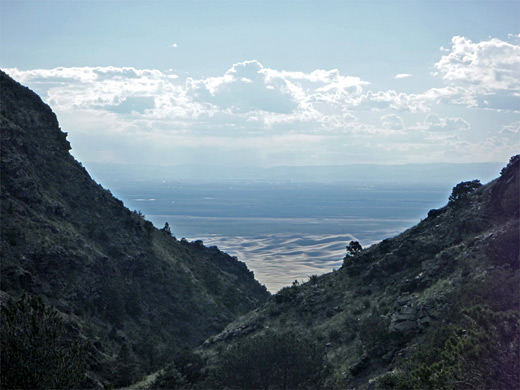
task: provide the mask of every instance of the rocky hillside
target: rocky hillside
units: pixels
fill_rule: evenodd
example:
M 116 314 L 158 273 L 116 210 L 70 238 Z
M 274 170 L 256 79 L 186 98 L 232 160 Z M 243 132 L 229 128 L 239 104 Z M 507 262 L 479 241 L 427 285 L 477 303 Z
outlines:
M 519 364 L 520 339 L 519 192 L 520 156 L 515 156 L 497 179 L 483 187 L 478 181 L 461 183 L 455 187 L 449 203 L 441 209 L 431 210 L 422 222 L 401 234 L 361 251 L 352 245 L 340 270 L 321 276 L 311 276 L 307 283 L 284 288 L 264 305 L 228 326 L 223 332 L 208 339 L 200 352 L 206 360 L 205 386 L 225 388 L 351 388 L 370 389 L 389 388 L 416 389 L 439 388 L 459 389 L 476 388 L 511 389 L 520 387 Z M 279 336 L 294 342 L 283 347 Z M 238 368 L 243 375 L 230 375 L 230 371 Z M 309 357 L 312 351 L 313 359 L 296 359 L 306 353 Z M 156 384 L 163 385 L 168 381 L 164 378 Z
M 170 349 L 196 345 L 208 337 L 220 331 L 232 320 L 256 307 L 270 296 L 264 286 L 260 285 L 245 265 L 214 247 L 208 248 L 199 242 L 178 241 L 167 231 L 157 229 L 139 213 L 130 211 L 107 190 L 94 182 L 84 168 L 69 154 L 70 146 L 52 110 L 34 93 L 0 72 L 1 100 L 0 118 L 1 132 L 1 296 L 3 304 L 24 294 L 40 296 L 45 303 L 57 309 L 74 338 L 88 340 L 89 381 L 83 385 L 124 385 L 159 366 Z

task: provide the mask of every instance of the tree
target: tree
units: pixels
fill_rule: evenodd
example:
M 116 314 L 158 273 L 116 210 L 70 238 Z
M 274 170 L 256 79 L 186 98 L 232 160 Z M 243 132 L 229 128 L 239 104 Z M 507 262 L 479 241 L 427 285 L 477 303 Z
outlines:
M 520 160 L 520 153 L 519 155 L 515 155 L 510 158 L 509 162 L 506 167 L 502 168 L 502 169 L 500 173 L 502 175 L 511 167 Z
M 352 256 L 356 256 L 360 254 L 361 253 L 363 249 L 359 242 L 357 241 L 351 241 L 347 247 L 346 248 L 347 253 L 347 257 Z
M 130 348 L 127 343 L 123 343 L 121 347 L 113 368 L 114 368 L 114 375 L 115 379 L 113 384 L 117 387 L 123 387 L 128 386 L 139 379 L 140 375 L 142 374 L 139 369 L 139 363 L 137 359 Z
M 165 224 L 163 228 L 161 230 L 171 235 L 171 230 L 170 226 L 168 222 L 165 222 Z
M 55 310 L 45 305 L 41 298 L 24 295 L 21 299 L 1 309 L 0 341 L 1 371 L 1 388 L 7 389 L 67 388 L 74 388 L 80 385 L 86 370 L 86 343 L 74 340 L 72 335 L 68 334 L 64 323 Z
M 466 200 L 469 194 L 482 186 L 479 180 L 474 180 L 472 181 L 462 182 L 458 184 L 454 187 L 450 196 L 449 197 L 449 204 L 459 203 L 464 200 Z

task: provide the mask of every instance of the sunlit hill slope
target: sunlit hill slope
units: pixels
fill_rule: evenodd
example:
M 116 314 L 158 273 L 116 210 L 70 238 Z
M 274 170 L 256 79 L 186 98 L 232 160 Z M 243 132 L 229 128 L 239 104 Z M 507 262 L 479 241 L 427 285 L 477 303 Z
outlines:
M 206 358 L 210 386 L 238 388 L 273 388 L 314 387 L 378 389 L 383 388 L 416 389 L 439 388 L 466 389 L 470 388 L 511 389 L 519 387 L 520 320 L 519 199 L 520 156 L 516 155 L 500 173 L 499 178 L 483 186 L 478 182 L 464 182 L 455 186 L 447 206 L 431 211 L 419 224 L 397 236 L 360 251 L 353 245 L 340 270 L 321 276 L 311 276 L 308 282 L 287 287 L 269 299 L 268 303 L 231 324 L 220 334 L 208 339 L 200 352 Z M 293 344 L 276 348 L 280 335 L 293 340 Z M 296 355 L 313 352 L 314 359 L 297 360 Z M 243 375 L 229 375 L 230 370 L 241 371 Z M 277 356 L 284 355 L 283 359 L 274 359 L 274 350 Z M 306 367 L 307 375 L 301 375 L 302 367 Z

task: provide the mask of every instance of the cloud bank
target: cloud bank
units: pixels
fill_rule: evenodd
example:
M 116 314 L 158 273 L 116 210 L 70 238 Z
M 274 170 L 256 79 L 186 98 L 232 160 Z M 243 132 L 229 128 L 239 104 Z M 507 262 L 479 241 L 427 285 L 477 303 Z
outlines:
M 5 69 L 12 77 L 35 90 L 58 114 L 70 135 L 78 157 L 83 160 L 124 162 L 131 158 L 150 163 L 180 163 L 202 161 L 207 163 L 273 165 L 341 164 L 357 162 L 397 163 L 402 162 L 445 161 L 448 155 L 451 161 L 467 161 L 468 155 L 475 155 L 474 160 L 504 160 L 519 147 L 517 132 L 508 124 L 517 122 L 520 109 L 520 46 L 515 34 L 505 41 L 495 38 L 476 43 L 465 37 L 455 36 L 434 67 L 434 75 L 443 85 L 412 93 L 391 89 L 383 90 L 360 77 L 341 74 L 339 70 L 290 71 L 270 68 L 255 59 L 234 64 L 223 74 L 202 78 L 185 77 L 166 71 L 128 67 L 65 67 L 31 70 Z M 486 110 L 487 122 L 495 127 L 485 128 L 474 119 L 474 110 Z M 403 72 L 390 78 L 398 80 L 412 76 Z

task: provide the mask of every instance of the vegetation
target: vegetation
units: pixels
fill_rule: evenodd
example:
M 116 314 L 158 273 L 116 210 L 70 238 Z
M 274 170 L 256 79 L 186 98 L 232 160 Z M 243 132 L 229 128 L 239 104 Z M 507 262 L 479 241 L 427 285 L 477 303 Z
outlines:
M 328 352 L 322 364 L 329 368 L 322 383 L 327 388 L 461 389 L 476 388 L 511 389 L 519 386 L 520 296 L 519 230 L 520 159 L 513 159 L 499 178 L 484 187 L 478 181 L 464 182 L 455 187 L 448 206 L 430 212 L 427 218 L 416 226 L 396 236 L 364 250 L 354 241 L 349 244 L 343 267 L 333 273 L 311 278 L 305 283 L 283 288 L 263 307 L 249 314 L 247 320 L 235 323 L 201 351 L 208 360 L 208 367 L 215 367 L 216 372 L 231 373 L 242 368 L 237 362 L 235 366 L 223 362 L 221 350 L 240 357 L 239 362 L 260 361 L 253 346 L 248 349 L 242 346 L 261 338 L 266 329 L 277 335 L 289 329 L 305 333 L 311 341 Z M 221 382 L 231 388 L 249 388 L 245 377 L 241 383 Z M 267 384 L 254 382 L 258 389 Z
M 450 196 L 449 197 L 449 204 L 454 204 L 458 203 L 459 204 L 465 200 L 467 200 L 469 194 L 482 186 L 479 180 L 474 180 L 472 181 L 468 181 L 459 183 L 454 187 Z
M 166 233 L 171 235 L 172 234 L 170 226 L 168 222 L 165 222 L 164 228 L 160 229 Z
M 221 388 L 240 389 L 317 389 L 322 387 L 327 374 L 327 367 L 324 349 L 310 339 L 296 333 L 290 332 L 280 334 L 270 332 L 253 338 L 246 339 L 230 348 L 222 357 L 220 366 L 214 374 L 214 384 Z
M 54 309 L 47 307 L 39 297 L 25 296 L 7 306 L 2 308 L 1 315 L 0 342 L 1 370 L 1 388 L 6 389 L 25 389 L 74 388 L 79 386 L 83 380 L 87 366 L 86 361 L 87 343 L 77 340 L 75 336 L 68 332 L 64 323 Z
M 347 247 L 346 246 L 347 255 L 345 256 L 355 256 L 359 255 L 362 251 L 363 250 L 362 247 L 358 241 L 351 241 Z
M 519 162 L 520 160 L 520 154 L 518 154 L 511 157 L 506 167 L 502 168 L 501 172 L 499 173 L 502 175 L 515 164 Z
M 173 353 L 170 361 L 158 376 L 151 386 L 152 389 L 190 389 L 198 386 L 198 384 L 202 381 L 203 377 L 202 371 L 204 364 L 201 357 L 190 350 L 191 349 L 184 348 Z
M 267 290 L 257 282 L 245 264 L 215 248 L 208 248 L 201 243 L 178 242 L 165 225 L 164 231 L 157 229 L 139 212 L 131 212 L 107 190 L 93 181 L 87 172 L 69 153 L 70 146 L 53 112 L 35 93 L 17 83 L 0 71 L 2 102 L 0 106 L 0 172 L 0 211 L 2 216 L 0 277 L 1 301 L 20 296 L 25 292 L 39 296 L 58 311 L 78 333 L 78 338 L 92 340 L 92 348 L 88 348 L 88 386 L 97 387 L 123 386 L 161 366 L 171 345 L 194 347 L 222 329 L 231 321 L 255 308 L 269 297 Z M 148 335 L 149 348 L 145 348 L 143 338 Z
M 439 329 L 432 340 L 428 344 L 422 345 L 419 351 L 403 362 L 398 371 L 384 376 L 379 379 L 379 386 L 384 388 L 407 389 L 474 389 L 478 388 L 495 389 L 516 389 L 520 381 L 520 373 L 518 369 L 520 362 L 520 348 L 519 339 L 520 317 L 519 312 L 494 312 L 487 307 L 476 306 L 461 311 L 462 318 L 454 325 L 450 325 Z

